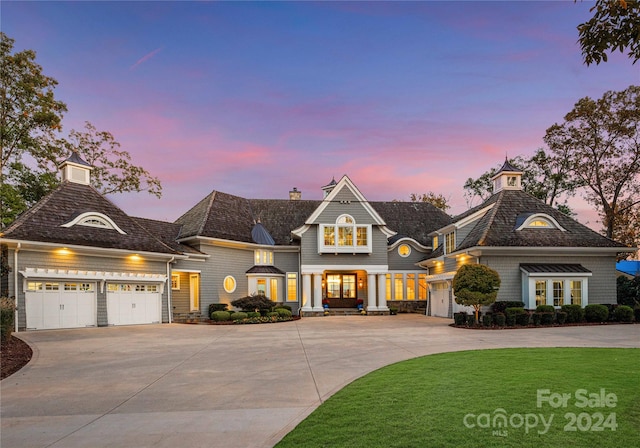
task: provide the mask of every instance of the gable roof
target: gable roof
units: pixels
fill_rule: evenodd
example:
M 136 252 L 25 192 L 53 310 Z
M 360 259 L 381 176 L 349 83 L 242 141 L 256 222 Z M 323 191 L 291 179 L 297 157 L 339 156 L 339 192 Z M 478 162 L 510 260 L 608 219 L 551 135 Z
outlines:
M 463 250 L 478 246 L 495 247 L 607 247 L 626 248 L 626 246 L 603 236 L 529 194 L 519 190 L 502 190 L 477 207 L 453 219 L 458 221 L 478 210 L 493 204 L 492 208 L 478 220 L 471 231 L 462 242 L 458 244 L 456 251 Z M 519 216 L 533 213 L 543 213 L 553 218 L 565 230 L 541 228 L 516 230 Z
M 91 186 L 65 181 L 61 185 L 14 221 L 2 234 L 3 238 L 26 241 L 41 242 L 146 252 L 169 254 L 179 254 L 179 251 L 164 243 L 134 219 L 130 217 Z M 75 225 L 68 227 L 62 227 L 81 214 L 87 212 L 98 213 L 108 216 L 124 234 L 112 229 Z

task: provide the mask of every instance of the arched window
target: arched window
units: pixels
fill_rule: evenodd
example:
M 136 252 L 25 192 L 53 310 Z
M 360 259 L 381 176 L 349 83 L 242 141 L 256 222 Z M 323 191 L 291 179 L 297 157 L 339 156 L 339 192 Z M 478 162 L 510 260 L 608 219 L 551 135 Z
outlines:
M 372 228 L 371 225 L 359 225 L 353 217 L 347 214 L 343 214 L 338 217 L 334 224 L 326 224 L 320 225 L 320 231 L 318 236 L 319 252 L 370 253 L 371 249 Z
M 555 229 L 565 231 L 565 230 L 552 216 L 542 213 L 535 213 L 530 214 L 526 214 L 522 215 L 517 218 L 517 226 L 516 230 L 531 229 Z
M 74 218 L 74 219 L 60 226 L 68 228 L 78 225 L 90 227 L 114 230 L 121 234 L 127 234 L 110 218 L 104 214 L 96 212 L 85 212 Z

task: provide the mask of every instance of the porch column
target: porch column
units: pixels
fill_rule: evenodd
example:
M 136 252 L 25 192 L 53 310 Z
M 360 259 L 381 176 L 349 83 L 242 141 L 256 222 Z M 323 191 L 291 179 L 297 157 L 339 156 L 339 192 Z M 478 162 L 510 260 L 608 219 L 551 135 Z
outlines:
M 313 303 L 313 311 L 323 311 L 322 298 L 322 274 L 314 274 L 313 279 L 314 286 Z
M 378 311 L 388 311 L 386 299 L 386 274 L 378 274 Z
M 376 298 L 376 274 L 367 274 L 367 287 L 368 291 L 367 304 L 367 310 L 373 311 L 377 311 Z
M 312 311 L 311 302 L 311 274 L 303 274 L 302 277 L 303 284 L 302 297 L 302 311 Z

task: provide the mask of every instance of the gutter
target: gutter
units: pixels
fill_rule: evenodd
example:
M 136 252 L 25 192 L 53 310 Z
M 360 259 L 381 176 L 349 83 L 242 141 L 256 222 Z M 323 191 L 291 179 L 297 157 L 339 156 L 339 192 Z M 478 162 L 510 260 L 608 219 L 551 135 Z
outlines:
M 170 265 L 175 259 L 175 257 L 172 257 L 167 263 L 167 283 L 168 305 L 168 323 L 171 324 L 172 322 L 172 299 L 171 276 L 171 272 Z
M 18 320 L 19 316 L 18 303 L 18 253 L 21 248 L 21 243 L 19 242 L 14 250 L 14 283 L 15 303 L 14 320 L 15 332 L 18 332 Z M 25 304 L 26 307 L 26 301 Z

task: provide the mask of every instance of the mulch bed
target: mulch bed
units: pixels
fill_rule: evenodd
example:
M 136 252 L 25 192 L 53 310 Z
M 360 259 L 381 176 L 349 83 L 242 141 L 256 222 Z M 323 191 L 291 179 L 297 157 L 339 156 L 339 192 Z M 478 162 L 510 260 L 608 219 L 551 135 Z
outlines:
M 0 380 L 6 378 L 19 370 L 31 360 L 33 353 L 31 347 L 19 338 L 12 336 L 10 338 L 1 342 L 0 347 L 1 356 L 0 363 Z

